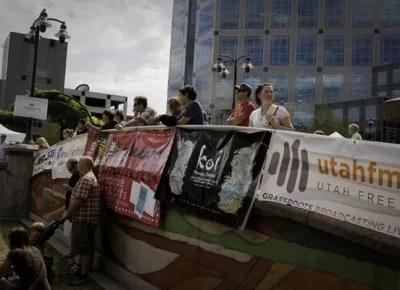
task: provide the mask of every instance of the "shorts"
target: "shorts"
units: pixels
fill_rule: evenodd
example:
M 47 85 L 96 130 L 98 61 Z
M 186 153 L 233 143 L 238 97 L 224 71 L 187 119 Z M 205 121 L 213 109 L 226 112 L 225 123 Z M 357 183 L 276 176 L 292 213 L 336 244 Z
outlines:
M 90 255 L 93 253 L 95 245 L 95 232 L 97 225 L 91 223 L 85 222 L 73 222 L 71 232 L 71 254 L 76 255 Z

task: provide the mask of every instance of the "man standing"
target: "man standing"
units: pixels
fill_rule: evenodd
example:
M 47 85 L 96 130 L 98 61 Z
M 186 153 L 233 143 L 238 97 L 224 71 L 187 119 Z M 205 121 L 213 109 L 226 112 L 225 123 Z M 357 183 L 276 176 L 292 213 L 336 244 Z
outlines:
M 68 184 L 63 184 L 63 186 L 66 192 L 65 210 L 67 211 L 69 209 L 70 205 L 70 201 L 72 193 L 73 190 L 80 178 L 80 176 L 78 168 L 78 162 L 79 161 L 74 158 L 72 158 L 67 161 L 66 166 L 67 170 L 72 174 L 69 180 Z
M 9 144 L 6 140 L 7 137 L 6 134 L 1 134 L 0 139 L 0 161 L 5 161 L 5 150 L 4 152 L 5 146 L 6 148 Z
M 81 269 L 81 275 L 76 279 L 71 281 L 71 284 L 76 285 L 82 285 L 90 281 L 90 277 L 88 276 L 88 272 L 91 267 L 92 256 L 94 252 L 95 240 L 95 231 L 100 219 L 100 186 L 92 170 L 93 166 L 93 161 L 91 157 L 84 156 L 78 161 L 78 169 L 81 177 L 73 190 L 71 200 L 71 205 L 68 210 L 64 213 L 63 218 L 66 219 L 70 219 L 72 223 L 71 238 L 72 255 L 80 255 Z
M 146 97 L 142 96 L 135 97 L 133 109 L 134 113 L 134 118 L 128 121 L 124 124 L 119 124 L 115 126 L 116 129 L 120 129 L 124 127 L 140 126 L 144 126 L 159 125 L 159 120 L 158 120 L 156 111 L 148 106 L 148 101 Z
M 250 96 L 252 91 L 250 86 L 242 82 L 239 87 L 236 87 L 237 91 L 237 99 L 239 100 L 239 104 L 235 106 L 231 114 L 227 120 L 227 125 L 237 126 L 241 126 L 248 127 L 250 114 L 254 111 L 255 107 L 253 103 L 249 101 Z

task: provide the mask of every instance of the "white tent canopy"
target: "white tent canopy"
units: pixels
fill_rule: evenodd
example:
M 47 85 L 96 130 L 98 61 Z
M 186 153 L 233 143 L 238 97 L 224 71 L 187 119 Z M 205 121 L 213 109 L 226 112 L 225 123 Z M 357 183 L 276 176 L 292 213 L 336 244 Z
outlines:
M 335 132 L 329 135 L 331 137 L 340 138 L 344 138 L 342 135 L 337 132 Z
M 9 142 L 13 142 L 13 143 L 17 142 L 21 142 L 24 140 L 25 136 L 25 134 L 13 131 L 8 129 L 1 124 L 0 125 L 0 135 L 3 134 L 7 135 L 7 139 L 5 139 Z

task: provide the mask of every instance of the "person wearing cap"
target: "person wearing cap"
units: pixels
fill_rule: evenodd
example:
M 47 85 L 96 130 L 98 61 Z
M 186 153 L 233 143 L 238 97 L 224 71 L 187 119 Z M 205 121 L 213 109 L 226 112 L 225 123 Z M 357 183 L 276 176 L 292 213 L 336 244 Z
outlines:
M 253 103 L 249 101 L 250 96 L 252 91 L 250 86 L 244 83 L 243 83 L 238 86 L 236 86 L 237 96 L 239 103 L 235 107 L 227 120 L 228 125 L 249 127 L 249 120 L 250 114 L 256 109 Z
M 5 153 L 4 148 L 8 146 L 10 144 L 6 141 L 7 135 L 5 134 L 1 134 L 0 139 L 0 161 L 5 160 Z

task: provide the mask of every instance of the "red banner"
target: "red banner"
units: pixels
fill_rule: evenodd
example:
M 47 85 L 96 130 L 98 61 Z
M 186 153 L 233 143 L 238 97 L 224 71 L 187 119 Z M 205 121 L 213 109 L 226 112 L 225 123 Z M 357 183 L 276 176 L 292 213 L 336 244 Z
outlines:
M 160 218 L 160 202 L 154 199 L 154 195 L 159 183 L 173 143 L 175 129 L 160 131 L 152 131 L 140 130 L 116 132 L 111 133 L 104 151 L 103 157 L 100 168 L 100 182 L 106 197 L 108 207 L 112 209 L 116 212 L 139 220 L 144 223 L 158 227 Z

